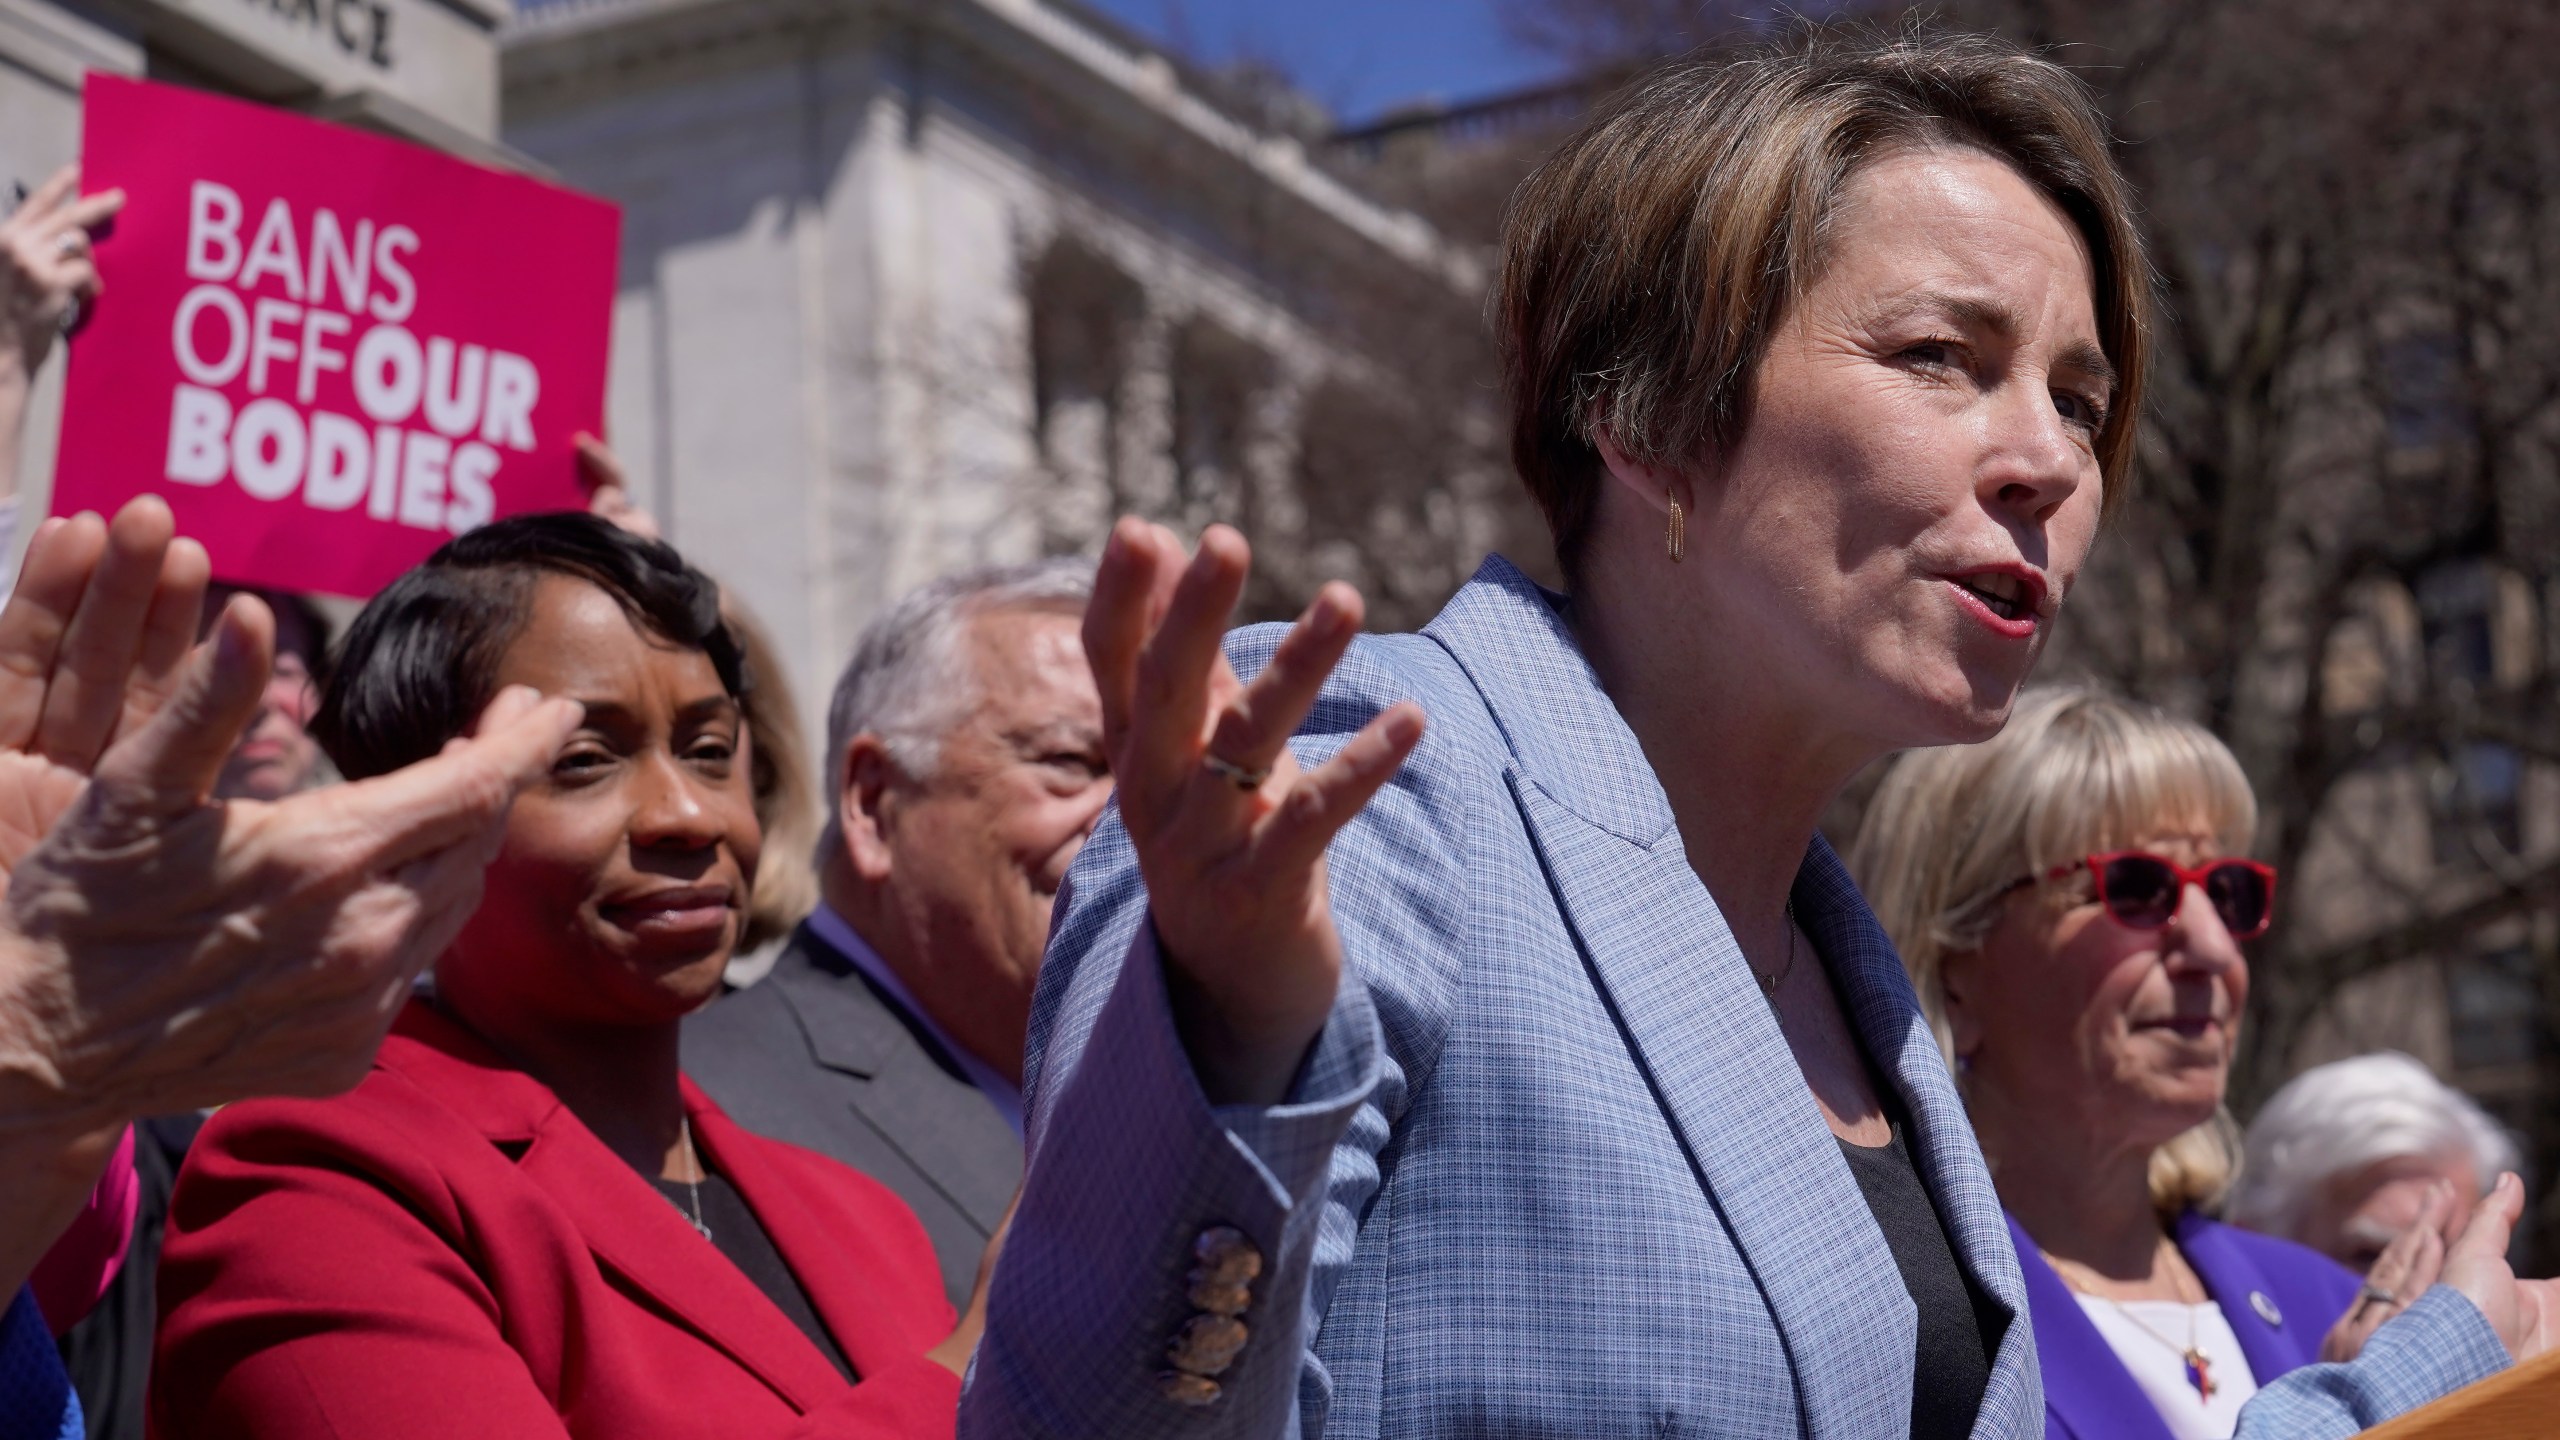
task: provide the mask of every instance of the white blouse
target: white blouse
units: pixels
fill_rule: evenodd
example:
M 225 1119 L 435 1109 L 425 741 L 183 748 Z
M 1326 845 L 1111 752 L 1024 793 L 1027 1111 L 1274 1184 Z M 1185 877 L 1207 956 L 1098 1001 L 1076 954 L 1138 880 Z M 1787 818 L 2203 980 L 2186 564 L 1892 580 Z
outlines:
M 2155 1407 L 2176 1440 L 2231 1440 L 2241 1408 L 2259 1388 L 2236 1336 L 2217 1303 L 2209 1301 L 2192 1306 L 2174 1301 L 2113 1301 L 2086 1295 L 2075 1295 L 2082 1309 Z M 2206 1356 L 2214 1392 L 2209 1400 L 2201 1396 L 2187 1376 L 2183 1352 L 2191 1333 L 2195 1347 Z

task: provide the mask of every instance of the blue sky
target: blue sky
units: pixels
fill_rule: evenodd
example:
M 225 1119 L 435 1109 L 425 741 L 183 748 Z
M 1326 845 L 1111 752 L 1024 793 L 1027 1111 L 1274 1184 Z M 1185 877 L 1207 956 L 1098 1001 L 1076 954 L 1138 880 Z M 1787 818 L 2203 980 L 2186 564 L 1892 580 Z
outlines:
M 1462 100 L 1534 83 L 1555 73 L 1552 63 L 1517 48 L 1504 33 L 1495 11 L 1496 0 L 1087 0 L 1097 8 L 1149 35 L 1183 45 L 1212 64 L 1243 58 L 1273 60 L 1347 123 L 1365 119 L 1403 102 L 1425 97 Z

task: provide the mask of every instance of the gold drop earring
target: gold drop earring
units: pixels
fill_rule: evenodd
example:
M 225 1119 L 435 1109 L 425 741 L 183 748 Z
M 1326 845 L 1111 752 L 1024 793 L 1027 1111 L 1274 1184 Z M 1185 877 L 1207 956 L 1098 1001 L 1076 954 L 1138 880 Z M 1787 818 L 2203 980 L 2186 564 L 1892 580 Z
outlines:
M 1666 496 L 1669 506 L 1667 532 L 1667 550 L 1669 558 L 1675 564 L 1682 560 L 1685 552 L 1685 533 L 1684 510 L 1671 488 L 1666 486 Z

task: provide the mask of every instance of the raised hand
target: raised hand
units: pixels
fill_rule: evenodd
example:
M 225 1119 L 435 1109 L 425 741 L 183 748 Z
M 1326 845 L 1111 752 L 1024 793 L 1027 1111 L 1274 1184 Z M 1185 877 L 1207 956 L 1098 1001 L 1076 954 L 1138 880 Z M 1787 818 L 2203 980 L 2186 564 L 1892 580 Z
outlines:
M 2523 1213 L 2524 1191 L 2520 1178 L 2511 1172 L 2502 1174 L 2447 1251 L 2441 1280 L 2468 1296 L 2477 1305 L 2516 1361 L 2527 1360 L 2560 1345 L 2560 1280 L 2518 1280 L 2506 1258 L 2513 1226 Z
M 266 805 L 208 799 L 224 759 L 255 712 L 271 666 L 272 618 L 255 598 L 236 597 L 205 644 L 188 649 L 206 571 L 201 550 L 170 537 L 166 506 L 144 498 L 104 525 L 89 516 L 49 523 L 34 540 L 22 585 L 0 616 L 0 939 L 0 1119 L 67 1137 L 132 1118 L 267 1093 L 326 1093 L 359 1079 L 412 980 L 469 917 L 515 791 L 544 772 L 579 716 L 575 704 L 513 691 L 493 703 L 474 736 L 402 772 Z
M 1175 1015 L 1197 1074 L 1213 1103 L 1272 1103 L 1281 1099 L 1334 1002 L 1343 959 L 1327 896 L 1324 851 L 1331 839 L 1394 774 L 1422 735 L 1424 716 L 1410 701 L 1385 710 L 1314 771 L 1302 771 L 1285 745 L 1361 626 L 1361 598 L 1340 582 L 1324 586 L 1250 685 L 1238 680 L 1219 646 L 1249 569 L 1249 548 L 1233 529 L 1212 525 L 1187 563 L 1180 542 L 1163 527 L 1123 518 L 1107 542 L 1084 627 L 1084 641 L 1099 689 L 1118 805 L 1137 852 Z
M 2440 1179 L 2429 1186 L 2414 1221 L 2384 1249 L 2369 1269 L 2353 1306 L 2334 1324 L 2324 1338 L 2320 1356 L 2325 1363 L 2353 1360 L 2374 1331 L 2434 1285 L 2442 1274 L 2446 1258 L 2446 1232 L 2455 1216 L 2452 1186 Z
M 174 536 L 170 511 L 155 497 L 127 504 L 110 526 L 93 514 L 44 521 L 30 543 L 14 595 L 0 614 L 0 884 L 41 841 L 81 792 L 98 757 L 116 737 L 145 723 L 171 695 L 193 643 L 210 566 L 200 545 Z
M 90 232 L 120 211 L 125 198 L 121 189 L 81 197 L 77 168 L 67 166 L 49 178 L 0 223 L 0 361 L 19 365 L 22 375 L 31 375 L 40 367 L 57 335 L 75 321 L 80 308 L 94 299 L 101 289 L 100 277 L 90 256 Z

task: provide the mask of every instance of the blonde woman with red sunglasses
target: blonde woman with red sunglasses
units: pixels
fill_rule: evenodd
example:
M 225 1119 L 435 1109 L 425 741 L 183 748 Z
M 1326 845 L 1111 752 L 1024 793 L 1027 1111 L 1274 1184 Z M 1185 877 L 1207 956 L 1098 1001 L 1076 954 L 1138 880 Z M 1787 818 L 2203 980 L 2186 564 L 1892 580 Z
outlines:
M 2085 687 L 2029 690 L 1998 737 L 1977 746 L 1911 752 L 1896 763 L 1873 798 L 1849 858 L 1947 1053 L 2004 1206 L 2025 1274 L 2052 1436 L 2083 1440 L 2191 1440 L 2232 1435 L 2242 1403 L 2287 1369 L 2355 1354 L 2378 1325 L 2491 1241 L 2447 1239 L 2454 1198 L 2431 1194 L 2426 1219 L 2386 1251 L 2363 1281 L 2315 1251 L 2206 1218 L 2232 1180 L 2238 1134 L 2222 1102 L 2250 978 L 2246 947 L 2275 923 L 2276 872 L 2244 856 L 2258 818 L 2252 792 L 2230 750 L 2202 727 Z M 2505 1176 L 2498 1198 L 2514 1204 L 2517 1179 Z

